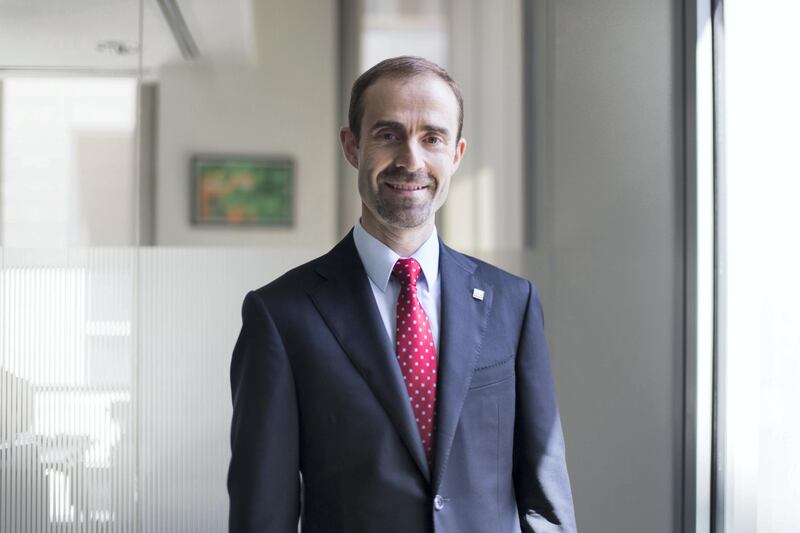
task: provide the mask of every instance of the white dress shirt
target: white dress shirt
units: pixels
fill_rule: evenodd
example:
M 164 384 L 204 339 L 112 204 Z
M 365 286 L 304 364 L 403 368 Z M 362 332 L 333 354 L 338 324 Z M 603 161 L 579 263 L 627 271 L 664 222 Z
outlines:
M 400 290 L 400 283 L 391 275 L 394 265 L 401 256 L 366 231 L 359 221 L 354 228 L 353 235 L 356 248 L 367 273 L 375 300 L 388 336 L 393 346 L 395 345 L 396 308 Z M 439 267 L 439 245 L 438 234 L 434 225 L 433 233 L 411 256 L 419 262 L 422 272 L 417 283 L 417 294 L 429 320 L 436 349 L 439 354 L 439 318 L 441 309 Z

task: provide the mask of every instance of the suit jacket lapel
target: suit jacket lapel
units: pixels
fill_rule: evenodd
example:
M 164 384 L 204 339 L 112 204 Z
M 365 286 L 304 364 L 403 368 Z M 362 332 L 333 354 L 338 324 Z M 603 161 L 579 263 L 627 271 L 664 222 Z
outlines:
M 356 250 L 351 231 L 321 262 L 316 270 L 327 280 L 308 291 L 311 299 L 349 358 L 368 384 L 389 416 L 425 478 L 430 482 L 430 474 L 423 447 L 411 408 L 393 347 L 385 331 L 366 273 Z
M 446 467 L 458 422 L 486 331 L 492 300 L 492 289 L 474 275 L 477 267 L 473 261 L 441 244 L 440 249 L 441 294 L 440 343 L 438 366 L 439 380 L 437 384 L 437 423 L 433 480 L 433 491 L 437 492 Z M 473 297 L 474 288 L 484 290 L 483 301 Z

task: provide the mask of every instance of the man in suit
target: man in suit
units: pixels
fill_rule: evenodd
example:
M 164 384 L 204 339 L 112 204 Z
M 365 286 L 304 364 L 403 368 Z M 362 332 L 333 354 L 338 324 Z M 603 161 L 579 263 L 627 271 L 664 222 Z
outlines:
M 344 155 L 357 170 L 363 213 L 352 231 L 327 254 L 289 272 L 244 298 L 242 329 L 233 354 L 231 377 L 233 398 L 232 457 L 229 473 L 230 532 L 294 533 L 300 516 L 303 533 L 421 533 L 576 532 L 562 433 L 543 330 L 542 310 L 536 288 L 529 282 L 450 249 L 438 239 L 433 216 L 447 196 L 449 183 L 466 149 L 462 136 L 463 106 L 460 90 L 445 70 L 421 58 L 401 57 L 380 62 L 353 83 L 348 125 L 339 133 Z

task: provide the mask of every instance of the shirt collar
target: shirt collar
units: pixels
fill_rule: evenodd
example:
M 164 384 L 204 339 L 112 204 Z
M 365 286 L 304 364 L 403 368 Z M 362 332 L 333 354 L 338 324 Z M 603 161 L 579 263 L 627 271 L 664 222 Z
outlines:
M 390 248 L 367 232 L 363 227 L 360 220 L 354 227 L 353 236 L 358 253 L 370 279 L 381 291 L 385 292 L 394 266 L 400 256 Z M 439 259 L 439 243 L 437 231 L 435 225 L 430 236 L 411 256 L 419 262 L 422 270 L 422 275 L 429 291 L 435 283 L 438 275 Z

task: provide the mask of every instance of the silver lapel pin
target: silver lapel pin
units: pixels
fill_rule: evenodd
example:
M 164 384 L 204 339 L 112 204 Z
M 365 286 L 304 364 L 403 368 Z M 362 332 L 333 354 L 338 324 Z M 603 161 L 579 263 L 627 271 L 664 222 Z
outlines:
M 480 289 L 476 288 L 473 289 L 472 297 L 477 300 L 482 301 L 483 301 L 484 297 L 484 291 Z

